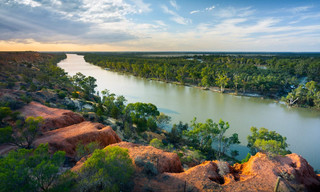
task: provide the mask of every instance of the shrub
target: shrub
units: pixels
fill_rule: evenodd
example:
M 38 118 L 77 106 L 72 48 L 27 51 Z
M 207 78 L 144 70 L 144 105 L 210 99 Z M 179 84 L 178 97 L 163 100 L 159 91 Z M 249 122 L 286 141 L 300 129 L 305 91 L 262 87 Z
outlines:
M 286 137 L 284 137 L 274 131 L 269 131 L 268 129 L 264 128 L 263 127 L 258 130 L 256 127 L 251 127 L 251 129 L 252 135 L 247 136 L 248 142 L 247 147 L 251 148 L 250 149 L 250 153 L 254 155 L 258 151 L 267 153 L 271 155 L 279 154 L 280 155 L 285 155 L 289 153 L 292 153 L 288 150 L 287 149 L 288 145 L 286 142 Z
M 161 140 L 160 140 L 156 138 L 155 138 L 150 141 L 150 145 L 156 148 L 160 149 L 164 148 L 164 145 Z
M 241 159 L 241 164 L 249 161 L 250 157 L 251 159 L 251 154 L 249 152 L 246 157 L 242 160 Z
M 79 142 L 76 147 L 76 160 L 80 160 L 81 158 L 86 156 L 94 152 L 94 150 L 99 149 L 100 147 L 99 143 L 97 142 L 93 142 L 86 144 L 86 145 L 80 142 Z
M 130 139 L 132 137 L 132 133 L 131 126 L 128 122 L 125 122 L 124 125 L 124 136 L 126 139 Z
M 121 148 L 117 146 L 109 146 L 102 150 L 96 149 L 91 157 L 86 161 L 81 169 L 78 177 L 78 181 L 77 190 L 82 191 L 102 191 L 100 190 L 109 191 L 131 191 L 130 181 L 134 170 L 133 165 L 128 153 L 128 149 Z
M 157 129 L 157 124 L 152 118 L 148 118 L 147 121 L 147 126 L 151 131 L 155 132 Z
M 61 90 L 58 91 L 58 96 L 60 99 L 64 99 L 66 96 L 66 92 Z
M 19 150 L 10 152 L 6 157 L 0 159 L 0 191 L 48 191 L 48 190 L 58 178 L 59 174 L 60 167 L 62 167 L 65 157 L 65 152 L 59 151 L 50 156 L 48 149 L 48 145 L 40 144 L 36 150 L 28 149 L 19 149 Z

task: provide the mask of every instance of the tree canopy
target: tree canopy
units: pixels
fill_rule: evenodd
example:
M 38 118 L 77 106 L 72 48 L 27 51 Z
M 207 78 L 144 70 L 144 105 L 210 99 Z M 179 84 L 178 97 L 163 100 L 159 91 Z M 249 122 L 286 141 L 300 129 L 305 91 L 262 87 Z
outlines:
M 264 128 L 263 127 L 258 130 L 256 127 L 251 127 L 251 135 L 247 136 L 248 142 L 247 146 L 251 149 L 250 150 L 251 154 L 253 155 L 257 153 L 258 152 L 264 152 L 272 154 L 276 154 L 283 155 L 291 153 L 287 148 L 288 148 L 288 144 L 286 142 L 286 137 L 284 137 L 274 131 L 269 131 L 268 129 Z

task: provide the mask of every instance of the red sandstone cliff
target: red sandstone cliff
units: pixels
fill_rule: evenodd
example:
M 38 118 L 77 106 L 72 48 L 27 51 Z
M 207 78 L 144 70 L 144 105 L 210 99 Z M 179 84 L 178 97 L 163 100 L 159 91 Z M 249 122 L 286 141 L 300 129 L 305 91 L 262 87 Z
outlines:
M 36 102 L 32 102 L 27 105 L 23 107 L 20 111 L 23 116 L 28 117 L 32 116 L 36 117 L 40 116 L 44 118 L 44 122 L 41 128 L 43 132 L 44 132 L 55 129 L 64 127 L 75 124 L 80 123 L 84 121 L 84 118 L 80 115 L 69 110 L 60 109 L 56 108 L 52 108 L 48 107 Z
M 58 129 L 44 133 L 44 135 L 37 139 L 33 144 L 38 145 L 41 143 L 49 143 L 49 149 L 53 152 L 58 150 L 62 150 L 66 152 L 68 156 L 73 157 L 75 154 L 75 150 L 78 143 L 88 144 L 89 143 L 95 141 L 97 142 L 103 147 L 114 143 L 121 142 L 121 140 L 118 136 L 112 129 L 110 126 L 105 126 L 99 123 L 94 123 L 86 121 L 81 123 Z
M 320 177 L 315 174 L 313 168 L 309 165 L 307 161 L 297 154 L 292 154 L 284 156 L 270 157 L 261 153 L 259 153 L 249 159 L 247 163 L 241 164 L 237 164 L 231 167 L 226 163 L 215 161 L 207 161 L 184 172 L 180 173 L 163 173 L 151 179 L 147 178 L 136 178 L 135 181 L 138 185 L 135 186 L 135 191 L 218 191 L 274 191 L 276 183 L 278 177 L 280 177 L 280 182 L 278 191 L 320 191 Z

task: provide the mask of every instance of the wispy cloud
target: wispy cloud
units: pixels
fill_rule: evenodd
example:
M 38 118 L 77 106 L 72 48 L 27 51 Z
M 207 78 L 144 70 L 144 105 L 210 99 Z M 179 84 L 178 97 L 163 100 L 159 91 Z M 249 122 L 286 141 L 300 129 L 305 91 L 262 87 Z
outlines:
M 194 10 L 189 13 L 192 14 L 193 14 L 201 12 L 211 11 L 216 8 L 215 7 L 213 4 L 212 6 L 208 7 L 204 8 L 206 9 L 200 10 Z
M 214 9 L 215 7 L 216 6 L 213 6 L 205 8 L 206 11 L 210 11 Z
M 143 2 L 143 0 L 131 0 L 135 5 L 139 13 L 145 13 L 150 12 L 153 10 L 150 8 L 151 4 Z
M 256 12 L 250 7 L 238 8 L 232 7 L 228 7 L 226 8 L 220 9 L 216 11 L 215 12 L 213 15 L 221 18 L 225 18 L 242 17 L 246 17 L 254 14 Z
M 314 7 L 312 6 L 298 6 L 300 7 L 295 7 L 287 10 L 290 12 L 295 13 L 297 13 L 304 12 Z
M 42 5 L 39 3 L 39 2 L 31 0 L 14 0 L 14 2 L 25 5 L 32 7 L 38 7 Z
M 175 0 L 170 0 L 170 5 L 176 9 L 177 10 L 179 10 L 180 7 L 179 6 Z
M 201 11 L 199 10 L 194 10 L 189 13 L 192 14 L 199 13 Z
M 191 20 L 187 18 L 185 18 L 181 16 L 177 13 L 169 9 L 167 6 L 163 5 L 161 7 L 165 13 L 170 14 L 172 16 L 171 19 L 173 21 L 179 24 L 186 25 L 191 23 Z

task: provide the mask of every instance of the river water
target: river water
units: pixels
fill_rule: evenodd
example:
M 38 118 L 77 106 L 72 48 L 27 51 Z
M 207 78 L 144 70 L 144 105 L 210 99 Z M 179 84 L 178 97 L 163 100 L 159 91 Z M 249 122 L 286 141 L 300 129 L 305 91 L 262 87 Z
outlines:
M 85 62 L 83 56 L 72 54 L 67 54 L 67 58 L 59 63 L 58 66 L 65 70 L 71 77 L 78 72 L 80 72 L 87 76 L 92 76 L 97 79 L 97 91 L 101 92 L 102 90 L 107 89 L 116 94 L 125 96 L 129 103 L 138 102 L 152 103 L 156 105 L 160 111 L 172 117 L 172 123 L 177 123 L 180 121 L 189 123 L 195 116 L 199 122 L 203 122 L 207 119 L 210 118 L 217 122 L 221 119 L 229 122 L 230 128 L 226 134 L 238 133 L 242 146 L 235 147 L 240 151 L 239 159 L 244 158 L 248 151 L 246 147 L 247 142 L 246 138 L 250 133 L 250 127 L 254 126 L 258 128 L 263 127 L 277 132 L 286 137 L 289 144 L 289 149 L 293 152 L 302 155 L 316 169 L 320 169 L 320 112 L 312 110 L 300 108 L 289 108 L 285 105 L 277 103 L 273 100 L 250 97 L 238 96 L 224 94 L 203 90 L 196 88 L 145 79 L 133 76 L 105 70 L 101 68 Z

